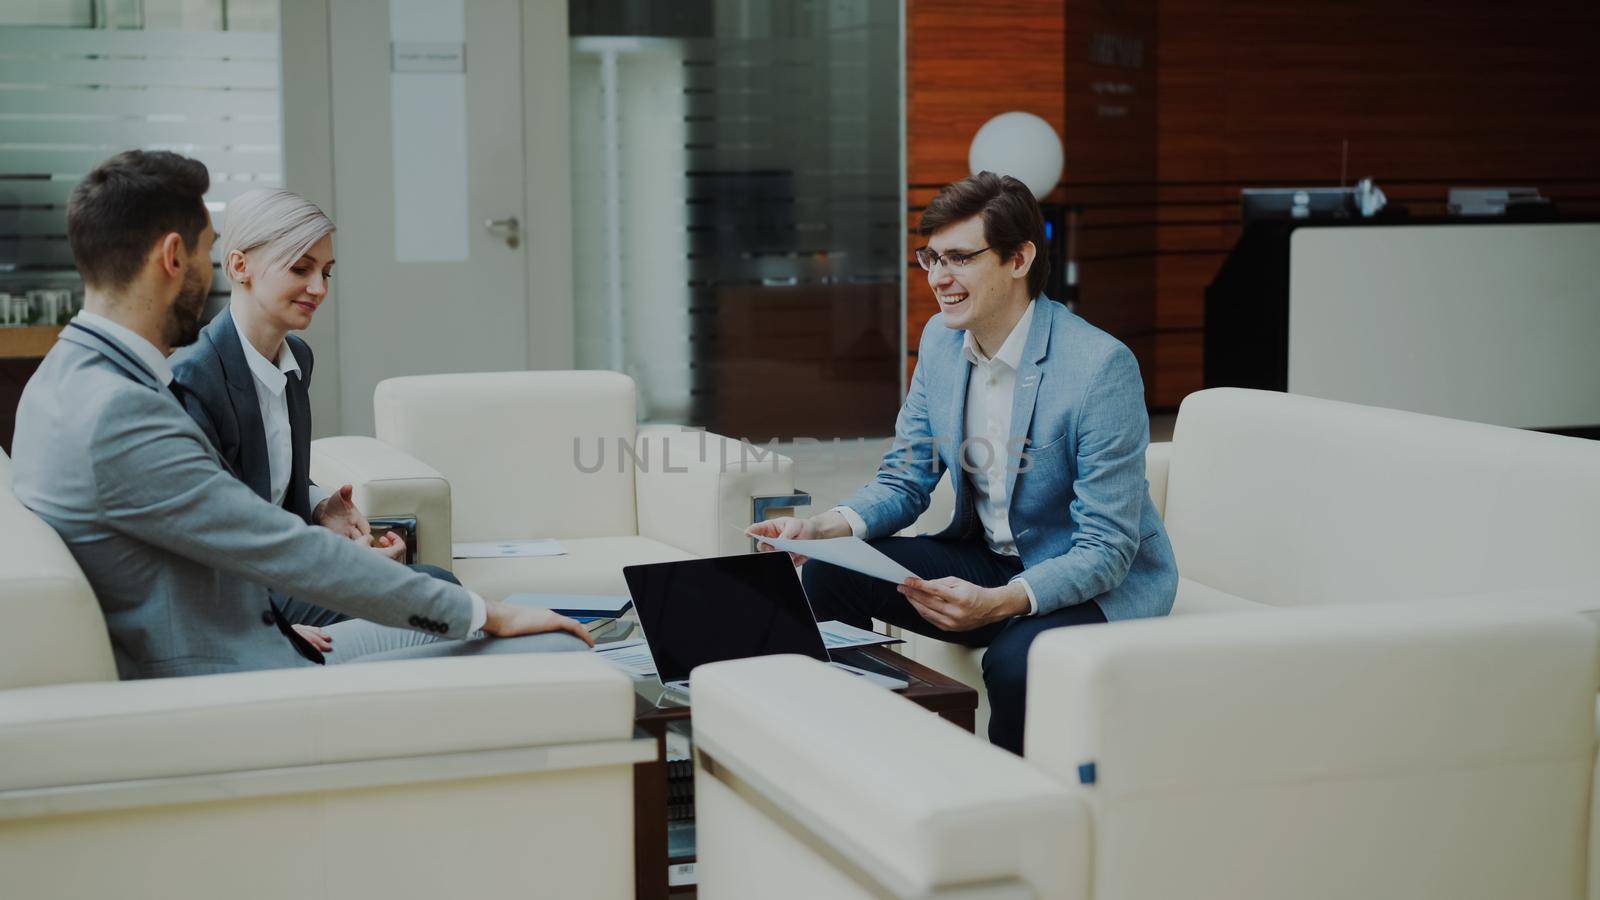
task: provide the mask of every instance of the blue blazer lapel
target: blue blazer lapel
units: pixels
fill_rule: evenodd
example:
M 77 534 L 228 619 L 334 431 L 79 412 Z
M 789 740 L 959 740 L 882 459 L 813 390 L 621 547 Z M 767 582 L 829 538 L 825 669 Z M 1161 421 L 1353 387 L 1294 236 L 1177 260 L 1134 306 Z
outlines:
M 1047 354 L 1055 307 L 1054 302 L 1042 297 L 1036 299 L 1029 332 L 1017 373 L 1012 405 L 1010 437 L 1006 449 L 1008 454 L 1006 496 L 1014 499 L 1016 482 L 1023 452 L 1023 441 L 1029 432 L 1039 391 L 1046 374 L 1038 364 Z
M 228 308 L 223 308 L 205 329 L 205 333 L 219 362 L 235 418 L 239 443 L 239 471 L 235 474 L 260 496 L 271 501 L 270 468 L 262 415 L 255 388 L 254 377 L 245 358 L 240 337 Z

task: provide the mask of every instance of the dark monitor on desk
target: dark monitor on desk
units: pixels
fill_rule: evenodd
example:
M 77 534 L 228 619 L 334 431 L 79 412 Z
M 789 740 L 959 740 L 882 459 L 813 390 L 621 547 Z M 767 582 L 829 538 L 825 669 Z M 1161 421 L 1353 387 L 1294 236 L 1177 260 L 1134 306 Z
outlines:
M 1263 188 L 1241 190 L 1241 219 L 1244 224 L 1259 220 L 1306 221 L 1359 218 L 1359 205 L 1354 188 Z

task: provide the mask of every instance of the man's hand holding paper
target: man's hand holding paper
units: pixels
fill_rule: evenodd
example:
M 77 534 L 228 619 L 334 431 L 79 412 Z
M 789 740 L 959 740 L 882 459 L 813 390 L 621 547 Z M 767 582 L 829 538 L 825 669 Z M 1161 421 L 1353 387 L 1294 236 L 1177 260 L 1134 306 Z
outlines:
M 863 540 L 850 535 L 848 524 L 836 513 L 829 513 L 840 520 L 842 535 L 830 535 L 825 521 L 820 528 L 815 521 L 784 517 L 753 525 L 747 532 L 758 539 L 759 548 L 789 552 L 798 566 L 808 559 L 814 559 L 897 584 L 903 584 L 909 579 L 916 579 L 916 575 Z

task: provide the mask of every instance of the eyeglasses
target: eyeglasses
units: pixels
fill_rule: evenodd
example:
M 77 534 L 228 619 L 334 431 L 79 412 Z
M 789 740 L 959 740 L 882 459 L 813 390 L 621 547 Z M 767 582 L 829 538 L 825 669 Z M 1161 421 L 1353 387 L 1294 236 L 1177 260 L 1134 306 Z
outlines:
M 925 246 L 915 250 L 915 256 L 919 264 L 926 270 L 932 272 L 942 261 L 948 269 L 959 271 L 967 267 L 974 259 L 993 248 L 987 247 L 974 251 L 961 253 L 953 252 L 941 254 Z

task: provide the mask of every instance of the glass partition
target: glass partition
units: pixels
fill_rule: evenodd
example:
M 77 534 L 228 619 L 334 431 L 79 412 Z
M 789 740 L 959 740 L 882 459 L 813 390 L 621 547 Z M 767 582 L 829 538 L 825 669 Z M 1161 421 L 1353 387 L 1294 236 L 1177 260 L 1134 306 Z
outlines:
M 881 435 L 891 429 L 899 398 L 903 232 L 900 193 L 900 85 L 899 4 L 867 0 L 740 2 L 571 2 L 572 38 L 572 125 L 577 364 L 628 372 L 639 383 L 642 418 L 690 423 L 753 439 Z
M 167 149 L 205 161 L 213 183 L 207 201 L 219 229 L 224 227 L 226 201 L 248 189 L 281 184 L 279 36 L 276 0 L 15 0 L 0 10 L 0 292 L 26 305 L 35 325 L 62 306 L 53 297 L 62 290 L 82 295 L 65 236 L 65 204 L 74 185 L 98 162 L 126 148 Z M 219 271 L 215 287 L 226 290 Z

